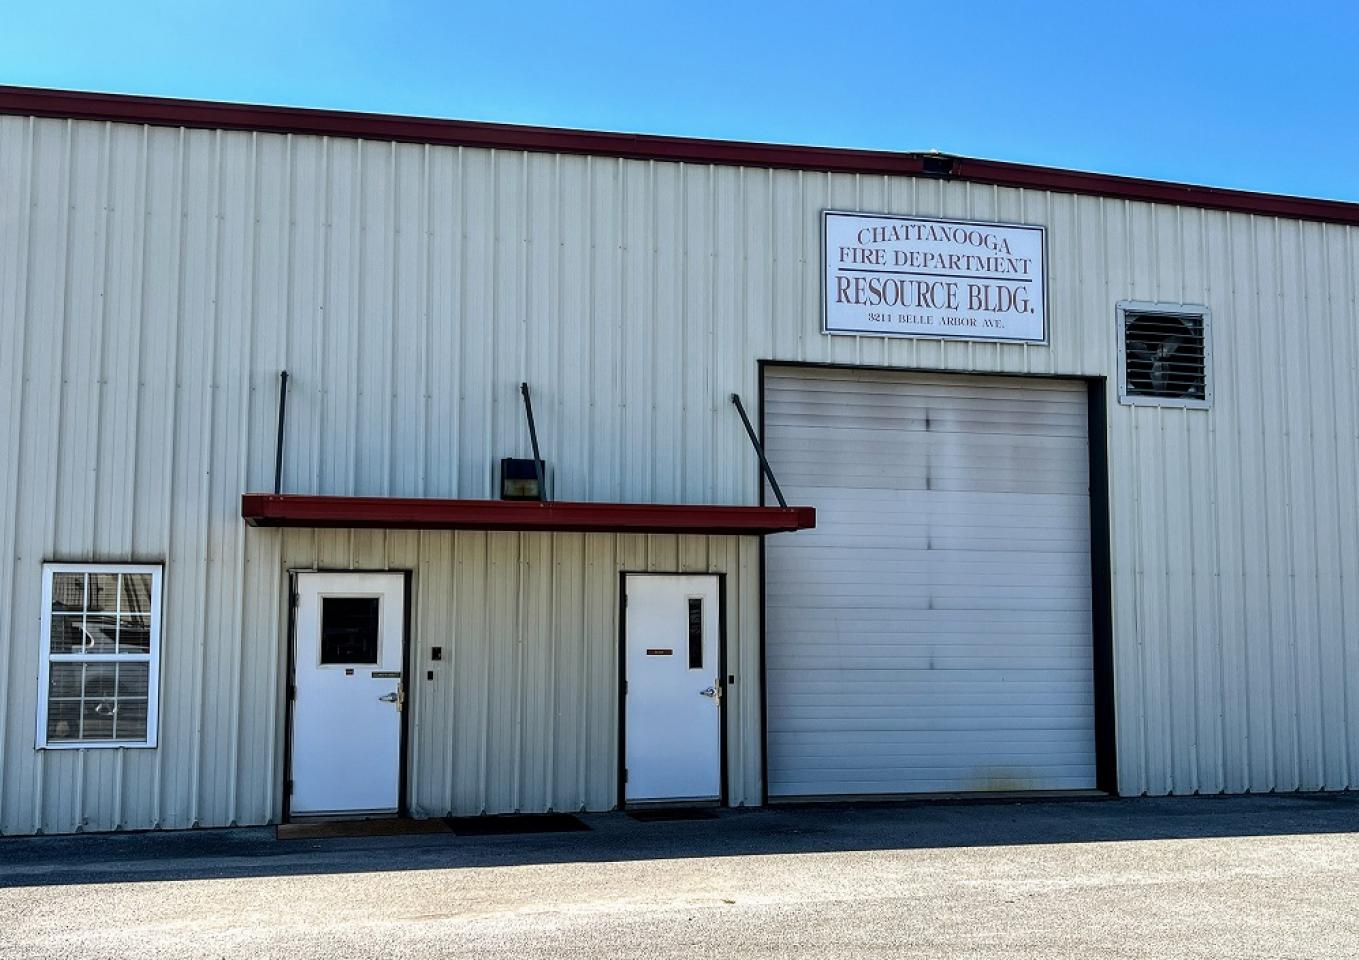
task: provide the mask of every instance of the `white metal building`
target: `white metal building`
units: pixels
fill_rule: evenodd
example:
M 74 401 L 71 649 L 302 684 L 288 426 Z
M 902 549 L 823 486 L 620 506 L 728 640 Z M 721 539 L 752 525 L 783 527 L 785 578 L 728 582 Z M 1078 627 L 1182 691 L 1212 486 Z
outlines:
M 437 816 L 687 802 L 751 805 L 803 798 L 1055 791 L 1166 794 L 1354 789 L 1359 771 L 1359 206 L 945 157 L 712 142 L 0 87 L 0 447 L 0 833 L 251 825 L 316 814 Z M 740 396 L 773 472 L 768 480 L 731 395 Z

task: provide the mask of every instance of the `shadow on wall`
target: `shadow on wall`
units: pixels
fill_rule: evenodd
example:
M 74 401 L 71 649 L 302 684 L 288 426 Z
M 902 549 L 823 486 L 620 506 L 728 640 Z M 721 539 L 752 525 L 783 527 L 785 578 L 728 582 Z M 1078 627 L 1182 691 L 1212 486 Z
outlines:
M 320 874 L 761 855 L 1190 839 L 1359 832 L 1359 792 L 1196 798 L 1155 798 L 1004 802 L 823 804 L 725 811 L 713 819 L 642 823 L 622 813 L 582 815 L 589 831 L 499 836 L 461 836 L 445 832 L 418 835 L 279 841 L 271 828 L 0 839 L 0 887 Z

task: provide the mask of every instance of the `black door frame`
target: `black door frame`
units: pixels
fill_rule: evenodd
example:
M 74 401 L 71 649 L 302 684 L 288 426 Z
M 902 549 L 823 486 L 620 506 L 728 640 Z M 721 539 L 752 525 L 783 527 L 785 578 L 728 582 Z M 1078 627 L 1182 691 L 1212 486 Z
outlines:
M 717 676 L 722 688 L 719 704 L 719 806 L 728 806 L 728 699 L 730 687 L 727 654 L 727 588 L 725 572 L 696 571 L 648 571 L 624 570 L 619 572 L 618 587 L 618 676 L 617 699 L 618 720 L 617 735 L 617 810 L 627 809 L 626 790 L 627 765 L 626 738 L 627 684 L 627 582 L 629 577 L 657 576 L 702 577 L 716 578 L 718 587 L 718 653 Z
M 758 360 L 758 429 L 762 445 L 766 438 L 766 377 L 769 368 L 816 369 L 988 377 L 1036 380 L 1055 380 L 1084 383 L 1087 389 L 1091 558 L 1093 685 L 1095 716 L 1095 744 L 1096 790 L 1118 797 L 1116 720 L 1112 604 L 1112 573 L 1107 425 L 1108 419 L 1108 378 L 1103 376 L 1021 373 L 765 359 Z M 768 682 L 766 630 L 766 540 L 762 536 L 759 554 L 759 626 L 758 651 L 760 675 L 761 761 L 761 797 L 763 805 L 770 804 L 768 768 Z M 765 482 L 757 464 L 760 506 L 766 506 Z
M 401 683 L 406 700 L 401 705 L 398 775 L 398 798 L 397 817 L 404 817 L 408 815 L 409 731 L 409 718 L 413 688 L 409 681 L 411 673 L 412 599 L 413 570 L 406 568 L 379 569 L 325 568 L 297 568 L 287 570 L 285 610 L 287 614 L 286 641 L 286 667 L 283 678 L 284 723 L 283 774 L 279 787 L 281 795 L 281 822 L 288 823 L 291 819 L 292 768 L 293 754 L 293 705 L 295 700 L 296 632 L 296 615 L 298 603 L 298 576 L 308 574 L 398 574 L 403 577 Z

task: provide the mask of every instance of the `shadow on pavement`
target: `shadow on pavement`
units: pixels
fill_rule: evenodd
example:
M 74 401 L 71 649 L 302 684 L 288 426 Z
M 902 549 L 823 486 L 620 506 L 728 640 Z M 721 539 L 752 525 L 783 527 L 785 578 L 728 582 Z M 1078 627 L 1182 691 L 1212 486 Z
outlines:
M 473 837 L 449 834 L 278 841 L 272 827 L 0 839 L 0 887 L 473 868 L 570 862 L 597 863 L 638 860 L 864 851 L 1319 834 L 1359 832 L 1359 792 L 1196 798 L 1155 798 L 1001 802 L 823 804 L 724 811 L 715 819 L 644 823 L 620 813 L 582 814 L 589 832 Z

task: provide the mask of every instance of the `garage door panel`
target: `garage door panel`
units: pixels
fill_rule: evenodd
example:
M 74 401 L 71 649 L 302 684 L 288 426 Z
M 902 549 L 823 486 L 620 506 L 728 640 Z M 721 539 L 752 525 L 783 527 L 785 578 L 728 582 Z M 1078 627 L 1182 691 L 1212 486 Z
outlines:
M 808 731 L 797 738 L 796 747 L 805 756 L 824 757 L 828 765 L 843 770 L 863 766 L 863 760 L 883 761 L 886 766 L 900 765 L 908 758 L 930 759 L 934 766 L 957 761 L 958 741 L 945 737 L 919 743 L 909 752 L 891 751 L 892 745 L 900 740 L 899 733 L 904 727 L 876 732 L 877 736 L 871 739 L 847 736 L 841 732 L 820 736 Z M 1089 762 L 1090 758 L 1080 754 L 1072 755 L 1072 749 L 1083 747 L 1082 730 L 1077 727 L 1043 730 L 1041 736 L 988 736 L 985 730 L 959 726 L 950 731 L 965 736 L 967 748 L 974 752 L 967 765 L 980 758 L 992 763 L 1023 757 L 1046 757 L 1058 766 L 1079 767 Z
M 1064 565 L 1043 564 L 1041 570 L 1026 571 L 1027 577 L 1012 571 L 979 571 L 977 576 L 987 578 L 985 595 L 979 594 L 976 575 L 970 578 L 965 567 L 955 564 L 944 568 L 918 569 L 909 564 L 884 566 L 868 567 L 860 573 L 842 566 L 790 571 L 780 577 L 780 589 L 790 592 L 814 591 L 810 599 L 817 599 L 817 594 L 826 593 L 830 599 L 852 592 L 868 590 L 888 596 L 922 595 L 939 605 L 956 606 L 960 600 L 974 600 L 981 608 L 992 607 L 995 599 L 1020 601 L 1089 596 L 1089 577 Z M 1017 565 L 1029 562 L 1031 555 L 1026 551 L 1008 551 L 1006 555 L 1015 557 Z M 1033 578 L 1044 577 L 1041 594 L 1035 590 Z
M 1094 786 L 1094 723 L 1086 390 L 1084 384 L 1007 378 L 850 371 L 770 369 L 765 385 L 765 437 L 768 454 L 788 498 L 818 507 L 818 528 L 769 539 L 766 548 L 766 652 L 770 794 L 776 796 L 1086 788 Z
M 923 656 L 939 657 L 944 650 L 951 656 L 975 656 L 1008 655 L 1029 657 L 1056 650 L 1065 658 L 1070 649 L 1079 649 L 1088 636 L 1067 630 L 1062 623 L 1048 629 L 1044 642 L 1030 642 L 1016 630 L 994 635 L 957 631 L 909 634 L 901 636 L 884 628 L 870 629 L 860 628 L 846 634 L 837 642 L 835 656 L 873 658 Z M 834 624 L 820 626 L 813 624 L 800 629 L 790 628 L 780 643 L 780 653 L 766 657 L 770 666 L 775 667 L 789 660 L 832 656 L 826 652 L 823 635 L 827 626 L 834 628 Z
M 979 518 L 977 522 L 1038 525 L 1054 518 L 1080 523 L 1088 510 L 1088 492 L 1043 494 L 1027 493 L 1021 496 L 1004 492 L 966 492 L 930 491 L 929 513 L 923 515 L 916 497 L 904 498 L 900 495 L 902 488 L 891 486 L 891 478 L 876 478 L 877 486 L 838 489 L 831 487 L 819 488 L 817 495 L 833 518 L 865 516 L 891 517 L 926 525 L 930 523 L 966 522 L 970 517 Z M 819 526 L 787 538 L 790 543 L 802 542 L 809 536 L 826 536 L 833 528 Z M 1022 515 L 1016 515 L 1016 508 L 1022 508 Z
M 766 377 L 766 404 L 770 409 L 776 404 L 821 404 L 837 407 L 863 402 L 877 408 L 928 402 L 944 404 L 984 403 L 1002 405 L 1009 401 L 1024 401 L 1043 411 L 1057 408 L 1085 410 L 1085 387 L 1080 382 L 1053 380 L 1041 383 L 1002 376 L 980 376 L 969 374 L 905 374 L 916 379 L 904 380 L 900 371 L 809 369 L 790 371 L 770 368 Z M 1041 392 L 1034 392 L 1034 386 L 1042 387 Z
M 1036 574 L 1050 581 L 1089 586 L 1089 553 L 1016 551 L 975 553 L 971 551 L 940 549 L 932 551 L 943 555 L 937 563 L 912 558 L 900 559 L 900 552 L 884 546 L 863 551 L 837 550 L 829 546 L 824 551 L 809 550 L 799 557 L 806 564 L 779 570 L 781 582 L 791 583 L 806 579 L 808 588 L 834 583 L 838 578 L 848 582 L 865 582 L 876 580 L 901 585 L 904 577 L 942 585 L 952 583 L 975 586 L 977 575 L 994 578 L 993 583 L 1014 582 L 1028 587 Z M 860 577 L 855 575 L 855 564 L 865 562 L 872 565 Z M 1014 573 L 1013 562 L 1020 562 L 1032 568 L 1023 574 Z
M 907 693 L 917 698 L 950 691 L 974 692 L 979 702 L 1000 689 L 1025 691 L 1035 697 L 1042 697 L 1047 693 L 1061 694 L 1069 683 L 1072 689 L 1085 690 L 1086 674 L 1077 667 L 1034 669 L 1018 662 L 1004 667 L 955 669 L 936 668 L 912 669 L 907 668 L 863 670 L 859 671 L 844 669 L 835 676 L 819 674 L 779 677 L 781 687 L 787 692 L 819 691 L 861 697 L 852 706 L 857 709 L 875 698 L 889 698 L 894 705 Z M 789 709 L 790 716 L 803 706 L 799 704 Z M 903 709 L 913 707 L 913 703 L 899 703 Z M 1048 706 L 1044 700 L 1034 704 L 1040 708 Z
M 998 645 L 1031 643 L 1045 647 L 1064 637 L 1071 643 L 1090 637 L 1081 611 L 1022 611 L 1001 624 L 992 625 L 994 618 L 986 611 L 967 612 L 919 610 L 896 610 L 873 608 L 855 614 L 851 622 L 837 610 L 808 609 L 801 617 L 780 619 L 781 643 L 794 650 L 799 643 L 824 643 L 823 635 L 827 629 L 841 629 L 845 636 L 843 642 L 853 641 L 867 645 L 987 642 Z
M 988 481 L 989 492 L 1080 495 L 1086 491 L 1078 485 L 1086 457 L 1084 448 L 1072 449 L 1073 444 L 1065 438 L 1031 438 L 1033 444 L 1018 449 L 1009 438 L 996 438 L 991 444 L 976 435 L 951 435 L 929 433 L 916 442 L 876 439 L 871 444 L 862 438 L 843 435 L 791 451 L 770 443 L 765 452 L 780 464 L 779 478 L 782 486 L 844 487 L 856 490 L 877 489 L 949 491 L 979 489 L 971 486 L 957 487 L 959 481 Z M 1010 481 L 997 486 L 995 479 Z
M 994 616 L 996 611 L 1057 611 L 1088 612 L 1090 605 L 1089 587 L 1063 590 L 1053 586 L 1047 587 L 1045 595 L 1035 596 L 1022 587 L 995 587 L 985 596 L 977 594 L 975 585 L 952 587 L 940 584 L 908 585 L 875 582 L 871 576 L 862 581 L 844 581 L 836 595 L 822 598 L 807 595 L 795 580 L 766 591 L 767 600 L 785 601 L 790 612 L 805 610 L 815 606 L 843 611 L 857 607 L 875 609 L 932 610 L 949 612 L 984 611 Z M 782 626 L 785 621 L 772 616 L 769 623 Z

